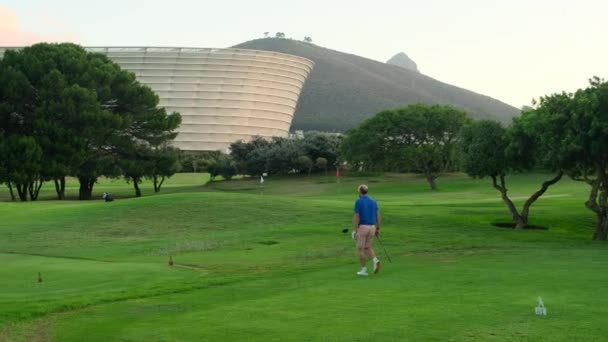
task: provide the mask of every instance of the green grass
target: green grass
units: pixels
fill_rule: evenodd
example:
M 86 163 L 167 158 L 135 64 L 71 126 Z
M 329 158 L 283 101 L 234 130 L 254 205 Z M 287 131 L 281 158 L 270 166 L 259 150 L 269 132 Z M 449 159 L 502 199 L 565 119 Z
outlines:
M 588 187 L 566 179 L 550 189 L 532 208 L 531 223 L 550 229 L 524 231 L 495 228 L 492 223 L 509 221 L 509 213 L 487 180 L 473 180 L 458 174 L 439 178 L 439 191 L 431 193 L 422 178 L 412 175 L 387 174 L 345 178 L 338 184 L 333 177 L 267 178 L 262 188 L 256 179 L 211 183 L 203 187 L 204 176 L 181 174 L 169 179 L 161 194 L 133 199 L 131 187 L 123 182 L 102 180 L 95 191 L 111 191 L 119 197 L 115 202 L 41 201 L 33 203 L 0 202 L 0 341 L 56 340 L 61 341 L 172 341 L 177 340 L 318 341 L 602 341 L 608 333 L 603 321 L 608 301 L 601 293 L 607 280 L 608 257 L 605 243 L 591 241 L 594 216 L 583 205 Z M 350 223 L 356 185 L 368 182 L 371 195 L 378 200 L 384 217 L 383 241 L 394 262 L 390 265 L 377 242 L 375 247 L 384 264 L 380 274 L 361 279 L 355 275 L 358 265 L 352 239 L 339 231 Z M 519 205 L 548 175 L 530 174 L 508 178 L 510 193 Z M 546 318 L 533 315 L 538 295 L 544 297 L 549 313 Z M 46 186 L 43 198 L 52 198 L 53 188 Z M 177 264 L 173 267 L 166 265 L 170 254 Z M 42 273 L 43 283 L 36 283 L 38 272 Z

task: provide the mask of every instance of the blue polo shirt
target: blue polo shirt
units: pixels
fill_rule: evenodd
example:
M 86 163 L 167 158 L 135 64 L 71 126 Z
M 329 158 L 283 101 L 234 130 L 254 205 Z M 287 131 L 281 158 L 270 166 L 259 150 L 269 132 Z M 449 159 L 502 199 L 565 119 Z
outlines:
M 359 225 L 377 225 L 377 218 L 378 206 L 376 201 L 370 197 L 366 195 L 359 198 L 355 203 L 354 212 L 359 214 Z

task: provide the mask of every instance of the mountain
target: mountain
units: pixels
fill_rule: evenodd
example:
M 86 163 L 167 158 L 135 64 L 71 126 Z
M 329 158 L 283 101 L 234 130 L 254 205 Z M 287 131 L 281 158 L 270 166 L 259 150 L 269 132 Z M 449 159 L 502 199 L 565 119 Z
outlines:
M 389 64 L 401 67 L 402 68 L 414 71 L 419 72 L 417 65 L 406 53 L 400 52 L 389 59 L 386 63 Z
M 478 94 L 468 90 L 444 83 L 417 72 L 396 66 L 290 39 L 262 38 L 239 44 L 233 47 L 238 48 L 272 51 L 300 56 L 313 60 L 315 65 L 302 91 L 295 114 L 291 129 L 316 130 L 335 132 L 342 132 L 356 126 L 364 120 L 383 110 L 406 106 L 415 103 L 448 104 L 464 110 L 472 117 L 492 119 L 505 123 L 510 123 L 512 118 L 520 113 L 518 109 L 490 97 Z

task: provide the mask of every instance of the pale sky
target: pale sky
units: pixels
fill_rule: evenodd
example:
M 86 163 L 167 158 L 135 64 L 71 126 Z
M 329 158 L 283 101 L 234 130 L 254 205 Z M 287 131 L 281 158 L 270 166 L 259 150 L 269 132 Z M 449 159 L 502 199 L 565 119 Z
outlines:
M 58 0 L 0 0 L 0 45 L 18 46 L 43 41 L 71 41 L 87 46 L 163 46 L 226 47 L 263 36 L 263 32 L 285 32 L 287 36 L 298 40 L 309 35 L 315 44 L 384 62 L 397 52 L 405 52 L 417 63 L 422 73 L 442 81 L 493 97 L 517 107 L 530 103 L 532 98 L 563 90 L 573 91 L 586 85 L 587 79 L 595 75 L 608 79 L 608 19 L 608 0 L 519 0 L 501 1 L 479 0 L 378 0 L 374 1 L 338 0 L 283 1 L 271 0 L 201 0 L 144 1 L 126 0 L 82 1 Z

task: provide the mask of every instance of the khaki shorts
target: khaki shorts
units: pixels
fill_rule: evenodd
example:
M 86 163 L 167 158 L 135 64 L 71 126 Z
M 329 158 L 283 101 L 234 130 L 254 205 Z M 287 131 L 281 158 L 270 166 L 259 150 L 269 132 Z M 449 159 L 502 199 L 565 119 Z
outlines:
M 371 248 L 372 246 L 372 241 L 375 234 L 376 229 L 376 225 L 360 225 L 358 230 L 357 243 L 357 247 L 360 248 Z

